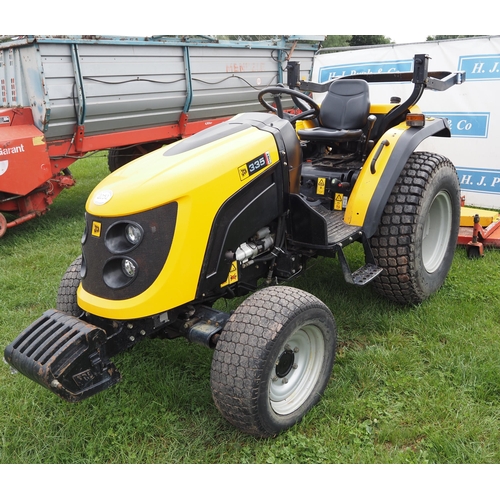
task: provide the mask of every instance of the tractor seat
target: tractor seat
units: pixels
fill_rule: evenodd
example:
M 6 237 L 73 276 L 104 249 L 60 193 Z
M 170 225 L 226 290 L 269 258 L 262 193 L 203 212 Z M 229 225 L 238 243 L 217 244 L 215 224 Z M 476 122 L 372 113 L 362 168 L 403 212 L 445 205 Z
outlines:
M 332 82 L 327 94 L 322 102 L 318 119 L 321 126 L 298 131 L 299 139 L 327 144 L 331 143 L 353 141 L 358 140 L 363 134 L 363 128 L 366 124 L 370 106 L 369 97 L 369 86 L 365 80 L 344 80 L 340 79 Z

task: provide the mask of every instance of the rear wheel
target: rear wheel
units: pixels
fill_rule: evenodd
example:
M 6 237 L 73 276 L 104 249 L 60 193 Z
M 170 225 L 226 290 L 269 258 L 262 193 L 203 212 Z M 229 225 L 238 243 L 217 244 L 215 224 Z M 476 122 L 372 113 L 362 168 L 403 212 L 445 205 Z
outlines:
M 373 281 L 375 288 L 386 297 L 401 304 L 418 304 L 440 288 L 444 282 L 451 266 L 458 235 L 460 220 L 460 187 L 456 171 L 452 163 L 446 158 L 432 153 L 416 152 L 411 155 L 392 191 L 376 234 L 371 238 L 371 245 L 377 265 L 383 268 L 383 272 Z
M 77 305 L 77 290 L 81 281 L 81 275 L 80 275 L 82 260 L 82 256 L 79 256 L 67 269 L 60 283 L 57 296 L 56 308 L 61 311 L 76 317 L 79 317 L 83 310 Z
M 212 393 L 216 405 L 226 419 L 244 432 L 261 437 L 273 436 L 297 423 L 319 400 L 330 378 L 335 356 L 336 340 L 336 326 L 331 312 L 320 300 L 304 291 L 288 287 L 269 287 L 254 294 L 245 300 L 230 318 L 216 346 L 212 363 L 211 378 Z

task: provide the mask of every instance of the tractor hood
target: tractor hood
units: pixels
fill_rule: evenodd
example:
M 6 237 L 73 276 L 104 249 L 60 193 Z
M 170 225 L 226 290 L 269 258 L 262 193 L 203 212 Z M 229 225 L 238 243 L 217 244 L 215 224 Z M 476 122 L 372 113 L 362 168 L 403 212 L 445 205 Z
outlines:
M 160 149 L 131 162 L 105 178 L 92 192 L 87 202 L 86 208 L 88 213 L 102 217 L 117 217 L 143 212 L 186 197 L 203 197 L 205 203 L 217 208 L 236 189 L 243 187 L 250 180 L 250 176 L 241 176 L 240 167 L 253 160 L 256 144 L 260 144 L 259 155 L 276 148 L 272 134 L 257 130 L 250 125 L 237 122 L 228 121 L 191 137 Z M 217 190 L 210 190 L 210 186 L 217 181 Z

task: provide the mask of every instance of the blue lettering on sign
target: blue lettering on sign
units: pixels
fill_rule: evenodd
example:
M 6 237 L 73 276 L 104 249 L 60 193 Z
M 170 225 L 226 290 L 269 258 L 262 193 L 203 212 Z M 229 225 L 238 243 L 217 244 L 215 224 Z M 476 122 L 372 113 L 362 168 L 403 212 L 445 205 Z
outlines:
M 456 136 L 474 138 L 487 138 L 488 134 L 490 113 L 464 113 L 448 112 L 438 113 L 432 112 L 428 113 L 424 112 L 426 116 L 442 117 L 448 119 L 450 126 L 452 136 Z
M 460 182 L 461 189 L 469 191 L 474 191 L 483 193 L 500 194 L 500 170 L 471 169 L 471 168 L 456 167 Z
M 319 83 L 323 83 L 336 78 L 350 75 L 365 74 L 378 74 L 402 72 L 413 72 L 413 60 L 398 60 L 400 61 L 382 62 L 359 63 L 344 65 L 325 66 L 319 69 Z
M 466 80 L 493 80 L 500 79 L 500 54 L 488 55 L 464 56 L 459 58 L 459 71 L 466 71 Z

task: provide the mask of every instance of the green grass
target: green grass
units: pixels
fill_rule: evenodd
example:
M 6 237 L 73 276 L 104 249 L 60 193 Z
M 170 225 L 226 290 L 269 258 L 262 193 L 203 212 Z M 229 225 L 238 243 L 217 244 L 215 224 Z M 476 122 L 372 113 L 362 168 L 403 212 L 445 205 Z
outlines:
M 449 277 L 440 292 L 418 307 L 404 308 L 390 303 L 376 295 L 370 288 L 356 288 L 344 283 L 337 262 L 320 258 L 312 262 L 307 274 L 291 283 L 315 294 L 331 308 L 340 331 L 337 361 L 324 397 L 299 425 L 274 439 L 259 440 L 240 433 L 223 420 L 212 402 L 209 381 L 212 352 L 183 340 L 147 340 L 114 359 L 123 377 L 121 384 L 78 404 L 68 404 L 23 376 L 11 374 L 8 365 L 0 364 L 0 463 L 183 463 L 396 463 L 491 464 L 500 462 L 500 287 L 500 257 L 497 250 L 487 249 L 482 260 L 468 260 L 464 249 L 458 247 Z M 73 169 L 78 185 L 60 194 L 47 215 L 8 231 L 0 243 L 0 345 L 2 349 L 45 310 L 54 307 L 59 281 L 70 263 L 79 255 L 85 200 L 98 181 L 108 173 L 104 155 L 79 161 Z M 348 248 L 352 265 L 361 264 L 362 256 L 358 248 Z M 232 302 L 219 307 L 234 308 Z

